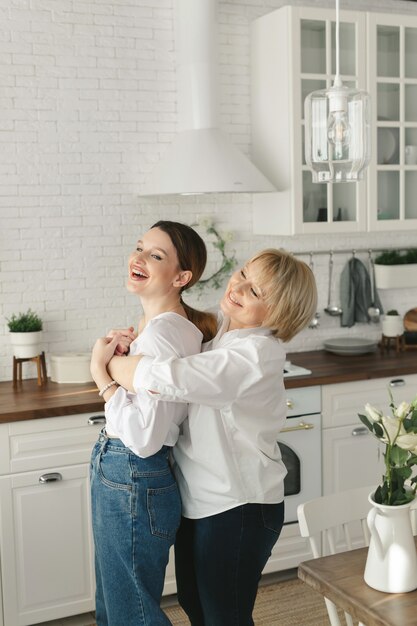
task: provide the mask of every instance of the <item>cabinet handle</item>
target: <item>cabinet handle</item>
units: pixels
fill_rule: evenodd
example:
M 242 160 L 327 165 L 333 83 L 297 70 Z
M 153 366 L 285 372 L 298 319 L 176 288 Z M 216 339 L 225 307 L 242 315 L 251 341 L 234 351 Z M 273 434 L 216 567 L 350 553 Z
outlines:
M 366 427 L 357 427 L 352 430 L 352 436 L 360 436 L 367 435 L 369 431 L 368 430 Z
M 403 380 L 405 379 L 394 379 L 390 381 L 389 386 L 392 387 L 397 387 L 406 385 L 406 382 Z
M 104 415 L 96 415 L 94 416 L 93 416 L 88 419 L 88 423 L 89 425 L 104 424 L 106 421 L 106 419 Z
M 292 400 L 291 399 L 287 399 L 286 402 L 286 406 L 290 409 L 292 409 L 294 406 L 294 404 Z
M 310 423 L 304 423 L 302 420 L 297 426 L 284 428 L 279 432 L 286 433 L 284 432 L 300 431 L 312 429 L 314 428 L 314 424 Z
M 43 474 L 43 475 L 39 477 L 39 482 L 43 484 L 45 484 L 51 482 L 55 482 L 60 481 L 62 480 L 62 476 L 60 473 L 56 472 L 50 472 L 52 473 Z

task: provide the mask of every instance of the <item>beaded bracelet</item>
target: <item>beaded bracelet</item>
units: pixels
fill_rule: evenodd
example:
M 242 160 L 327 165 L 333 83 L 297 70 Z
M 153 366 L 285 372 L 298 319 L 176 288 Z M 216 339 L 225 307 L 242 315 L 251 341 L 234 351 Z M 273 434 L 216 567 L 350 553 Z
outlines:
M 111 386 L 116 385 L 117 385 L 117 381 L 113 380 L 107 384 L 99 391 L 98 395 L 101 397 L 103 396 L 103 395 Z

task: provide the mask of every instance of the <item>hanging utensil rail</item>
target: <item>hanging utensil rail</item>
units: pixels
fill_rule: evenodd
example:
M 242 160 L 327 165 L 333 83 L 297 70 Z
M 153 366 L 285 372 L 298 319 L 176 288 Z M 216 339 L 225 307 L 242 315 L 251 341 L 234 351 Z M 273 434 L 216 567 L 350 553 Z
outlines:
M 379 248 L 370 248 L 372 247 L 362 248 L 336 249 L 320 250 L 295 251 L 295 252 L 289 250 L 290 253 L 296 256 L 309 255 L 318 255 L 341 254 L 351 254 L 355 256 L 356 254 L 381 252 L 393 250 L 400 250 L 402 251 L 415 250 L 415 246 L 413 247 L 406 247 L 398 246 L 394 248 L 385 247 Z

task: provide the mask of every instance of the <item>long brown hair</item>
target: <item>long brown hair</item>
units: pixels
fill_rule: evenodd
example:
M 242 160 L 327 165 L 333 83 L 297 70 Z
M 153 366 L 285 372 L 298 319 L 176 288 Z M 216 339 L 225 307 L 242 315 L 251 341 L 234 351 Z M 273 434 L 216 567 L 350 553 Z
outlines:
M 161 220 L 153 224 L 151 228 L 158 228 L 167 234 L 170 238 L 176 250 L 180 269 L 183 271 L 192 271 L 192 279 L 182 288 L 181 292 L 193 286 L 200 278 L 205 268 L 207 257 L 207 252 L 205 244 L 203 240 L 197 232 L 190 226 L 178 222 Z M 181 297 L 181 302 L 188 318 L 203 334 L 203 341 L 207 341 L 213 338 L 217 330 L 217 323 L 216 318 L 213 314 L 195 309 L 184 302 Z

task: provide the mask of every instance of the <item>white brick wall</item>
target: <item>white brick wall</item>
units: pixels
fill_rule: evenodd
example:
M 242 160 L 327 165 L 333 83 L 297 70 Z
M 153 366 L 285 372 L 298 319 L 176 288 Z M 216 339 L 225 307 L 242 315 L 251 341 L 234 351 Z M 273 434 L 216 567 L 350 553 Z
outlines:
M 173 0 L 2 0 L 0 12 L 0 380 L 12 379 L 12 357 L 5 317 L 31 307 L 44 318 L 44 346 L 46 353 L 90 349 L 95 338 L 113 326 L 135 323 L 139 313 L 137 302 L 125 291 L 126 259 L 138 236 L 159 218 L 176 219 L 192 224 L 205 215 L 212 214 L 221 230 L 233 230 L 236 238 L 232 245 L 240 262 L 259 248 L 274 245 L 302 251 L 323 247 L 380 247 L 392 243 L 391 235 L 353 235 L 346 238 L 328 237 L 321 243 L 318 237 L 281 238 L 252 236 L 251 195 L 241 195 L 175 199 L 138 197 L 140 185 L 176 131 L 176 90 L 172 31 Z M 221 58 L 221 126 L 244 152 L 250 152 L 249 46 L 249 21 L 286 3 L 280 0 L 220 0 Z M 340 332 L 337 320 L 323 316 L 320 331 L 304 331 L 289 347 L 293 350 L 319 348 L 323 337 Z M 416 3 L 393 0 L 345 0 L 342 8 L 417 13 Z M 417 293 L 404 291 L 381 293 L 385 306 L 395 305 L 403 312 L 417 304 Z M 326 257 L 316 258 L 322 309 L 326 302 Z M 202 307 L 216 303 L 221 292 L 213 291 L 190 301 Z M 396 234 L 398 245 L 415 245 L 415 233 Z M 355 326 L 355 334 L 378 335 L 381 329 Z M 304 4 L 333 7 L 333 0 L 323 0 Z M 209 271 L 215 270 L 217 258 L 212 247 Z M 337 257 L 335 270 L 339 271 L 347 258 Z M 25 375 L 35 375 L 31 364 L 24 369 Z

